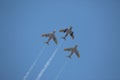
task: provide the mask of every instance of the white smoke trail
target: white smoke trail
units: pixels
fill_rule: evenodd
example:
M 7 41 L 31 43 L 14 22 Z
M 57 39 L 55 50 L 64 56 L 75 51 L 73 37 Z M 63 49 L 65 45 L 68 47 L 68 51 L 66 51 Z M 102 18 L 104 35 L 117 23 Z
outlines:
M 33 69 L 39 59 L 45 49 L 46 46 L 44 46 L 42 50 L 40 52 L 41 54 L 39 54 L 29 69 L 26 73 L 24 77 L 23 76 L 23 80 L 26 80 L 29 75 Z
M 46 69 L 47 69 L 50 64 L 52 60 L 56 54 L 59 48 L 62 44 L 63 43 L 61 43 L 58 48 L 57 47 L 51 56 L 46 63 L 43 68 L 39 73 L 36 79 L 36 80 L 40 80 L 40 79 L 44 73 Z
M 65 69 L 68 62 L 66 61 L 63 65 L 59 72 L 55 78 L 54 80 L 58 80 L 58 79 L 63 71 Z

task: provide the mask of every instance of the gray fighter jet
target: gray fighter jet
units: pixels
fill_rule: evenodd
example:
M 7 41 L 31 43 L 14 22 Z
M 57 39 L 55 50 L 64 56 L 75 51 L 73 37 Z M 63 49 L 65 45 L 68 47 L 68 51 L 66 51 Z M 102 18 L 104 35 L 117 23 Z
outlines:
M 72 26 L 69 27 L 71 28 L 62 29 L 58 32 L 62 32 L 66 33 L 64 37 L 61 38 L 65 40 L 66 40 L 66 38 L 69 34 L 73 40 L 74 38 L 74 32 L 72 30 Z
M 49 37 L 47 42 L 44 42 L 49 45 L 49 42 L 52 38 L 53 40 L 55 43 L 55 44 L 59 43 L 57 41 L 56 35 L 55 37 L 55 33 L 56 31 L 51 32 L 53 33 L 42 34 L 42 37 Z
M 70 58 L 71 58 L 71 56 L 75 53 L 76 54 L 78 58 L 80 58 L 80 54 L 78 50 L 77 49 L 78 45 L 76 45 L 72 48 L 65 48 L 64 51 L 71 51 L 70 55 L 66 56 Z

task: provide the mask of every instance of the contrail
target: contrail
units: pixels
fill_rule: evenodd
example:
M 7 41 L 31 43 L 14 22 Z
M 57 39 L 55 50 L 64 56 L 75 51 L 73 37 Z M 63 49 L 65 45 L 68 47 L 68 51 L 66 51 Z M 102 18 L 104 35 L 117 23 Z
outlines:
M 57 75 L 54 80 L 58 80 L 59 77 L 63 71 L 66 67 L 66 65 L 68 62 L 67 60 L 63 65 L 58 74 Z
M 26 80 L 29 75 L 33 69 L 40 57 L 45 49 L 46 46 L 44 46 L 42 50 L 39 52 L 42 53 L 38 55 L 38 56 L 33 63 L 29 69 L 26 73 L 24 77 L 23 76 L 23 80 Z
M 46 63 L 43 68 L 39 73 L 36 79 L 36 80 L 40 80 L 40 79 L 44 73 L 46 69 L 47 69 L 50 64 L 52 60 L 56 54 L 59 48 L 62 44 L 63 43 L 61 43 L 58 48 L 55 49 L 55 50 L 49 59 Z

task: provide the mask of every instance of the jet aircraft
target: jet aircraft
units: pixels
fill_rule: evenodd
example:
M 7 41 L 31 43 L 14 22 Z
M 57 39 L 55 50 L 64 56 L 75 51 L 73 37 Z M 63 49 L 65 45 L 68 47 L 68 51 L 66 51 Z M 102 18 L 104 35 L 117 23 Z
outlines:
M 62 29 L 58 32 L 62 32 L 66 33 L 64 37 L 61 38 L 65 40 L 66 40 L 66 38 L 69 34 L 73 40 L 74 38 L 74 32 L 72 30 L 72 26 L 69 27 L 71 28 Z
M 56 33 L 55 29 L 52 33 L 42 34 L 42 37 L 49 37 L 47 42 L 44 42 L 49 45 L 49 42 L 52 38 L 53 40 L 55 43 L 55 44 L 59 43 L 57 41 L 57 39 L 55 35 L 55 31 Z
M 78 45 L 76 45 L 72 48 L 65 48 L 64 51 L 71 51 L 70 55 L 66 56 L 70 58 L 71 58 L 71 56 L 75 53 L 76 54 L 78 58 L 80 58 L 80 54 L 78 50 L 77 49 Z

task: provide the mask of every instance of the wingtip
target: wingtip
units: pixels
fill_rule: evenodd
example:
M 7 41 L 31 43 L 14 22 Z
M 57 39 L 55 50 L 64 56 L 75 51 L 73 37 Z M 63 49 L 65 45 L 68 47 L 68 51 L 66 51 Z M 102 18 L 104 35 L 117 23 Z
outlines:
M 41 37 L 45 36 L 43 35 L 42 33 Z
M 66 51 L 66 48 L 63 50 Z
M 64 38 L 63 36 L 62 39 L 66 40 L 65 36 Z
M 45 37 L 45 34 L 40 35 L 43 37 Z
M 71 38 L 74 40 L 74 37 Z
M 68 57 L 70 60 L 71 58 L 71 56 L 65 56 Z
M 59 32 L 62 32 L 60 29 Z
M 45 44 L 49 45 L 48 41 L 47 43 L 46 41 Z
M 80 58 L 80 55 L 78 55 L 78 58 Z
M 55 44 L 58 45 L 58 43 Z

